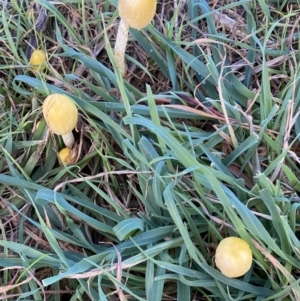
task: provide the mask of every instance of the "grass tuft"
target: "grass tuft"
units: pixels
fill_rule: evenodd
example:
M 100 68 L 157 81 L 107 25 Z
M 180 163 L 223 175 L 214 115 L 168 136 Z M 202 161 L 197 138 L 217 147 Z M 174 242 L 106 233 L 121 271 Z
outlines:
M 152 24 L 140 31 L 131 29 L 126 54 L 127 76 L 123 79 L 116 68 L 113 51 L 119 19 L 116 0 L 51 2 L 38 0 L 34 2 L 0 1 L 0 260 L 0 300 L 48 300 L 53 301 L 74 300 L 179 300 L 300 300 L 299 273 L 300 268 L 299 217 L 300 164 L 299 132 L 300 69 L 299 42 L 299 3 L 295 1 L 272 2 L 247 0 L 233 2 L 219 1 L 158 1 L 157 12 Z M 70 165 L 60 165 L 56 155 L 64 147 L 62 138 L 50 132 L 42 115 L 41 104 L 50 93 L 63 93 L 73 99 L 80 112 L 78 125 L 74 131 L 76 162 Z M 214 256 L 218 243 L 227 236 L 239 236 L 248 243 L 254 255 L 253 265 L 245 275 L 237 279 L 225 277 L 216 267 Z M 35 48 L 47 53 L 46 70 L 34 73 L 29 64 L 30 55 Z

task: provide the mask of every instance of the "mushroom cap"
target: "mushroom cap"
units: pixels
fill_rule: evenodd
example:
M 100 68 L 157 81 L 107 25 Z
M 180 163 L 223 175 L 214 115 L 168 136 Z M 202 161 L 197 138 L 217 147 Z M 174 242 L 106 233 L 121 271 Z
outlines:
M 60 161 L 61 162 L 62 162 L 67 165 L 75 163 L 76 159 L 76 151 L 68 148 L 64 148 L 58 153 L 58 157 Z
M 249 246 L 245 241 L 240 238 L 236 237 L 229 237 L 222 240 L 219 244 L 216 250 L 215 259 L 216 264 L 220 271 L 226 276 L 232 278 L 239 277 L 245 274 L 250 268 L 252 264 L 253 259 L 251 250 Z
M 131 27 L 135 29 L 139 30 L 145 27 L 150 23 L 153 18 L 155 14 L 156 8 L 156 4 L 157 4 L 156 0 L 119 0 L 118 7 L 119 12 L 120 16 L 123 20 L 125 22 Z
M 58 135 L 64 135 L 72 131 L 76 126 L 78 119 L 78 111 L 76 106 L 71 98 L 65 95 L 61 94 L 53 94 L 48 96 L 45 100 L 43 104 L 43 114 L 46 121 L 51 131 Z
M 31 68 L 35 71 L 43 71 L 44 67 L 45 69 L 47 59 L 46 54 L 43 50 L 34 50 L 31 55 L 29 64 L 30 62 Z

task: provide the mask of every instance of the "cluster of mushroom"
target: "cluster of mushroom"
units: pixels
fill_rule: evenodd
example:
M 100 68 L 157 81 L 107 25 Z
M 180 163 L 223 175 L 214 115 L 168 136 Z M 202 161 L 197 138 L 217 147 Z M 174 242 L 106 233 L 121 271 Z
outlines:
M 118 30 L 117 37 L 115 44 L 115 57 L 117 66 L 121 73 L 124 78 L 126 74 L 126 66 L 124 58 L 126 46 L 127 44 L 129 27 L 139 30 L 145 27 L 150 23 L 153 18 L 155 14 L 157 4 L 157 0 L 119 0 L 118 5 L 118 9 L 121 19 Z M 46 66 L 47 57 L 45 51 L 37 49 L 33 51 L 31 55 L 30 60 L 31 69 L 34 71 L 42 72 Z
M 58 155 L 61 161 L 67 164 L 73 163 L 75 159 L 74 150 L 72 153 L 72 148 L 75 142 L 72 131 L 76 126 L 78 118 L 78 111 L 72 99 L 65 95 L 57 94 L 51 94 L 45 100 L 43 106 L 43 114 L 49 128 L 54 134 L 61 135 L 66 147 L 60 151 Z M 121 19 L 118 30 L 117 39 L 115 45 L 115 57 L 117 66 L 124 78 L 126 74 L 126 67 L 124 58 L 126 46 L 128 38 L 128 33 L 129 27 L 139 30 L 147 26 L 153 18 L 156 10 L 156 0 L 119 0 L 118 8 Z M 33 71 L 41 71 L 45 68 L 46 60 L 46 54 L 41 50 L 34 50 L 30 59 L 30 64 Z
M 71 98 L 65 95 L 59 94 L 52 94 L 47 97 L 43 104 L 43 114 L 48 126 L 53 133 L 57 135 L 61 135 L 66 147 L 61 150 L 58 155 L 61 161 L 67 164 L 74 163 L 76 155 L 72 149 L 75 142 L 72 132 L 77 125 L 78 117 L 78 111 L 76 106 Z M 126 67 L 124 59 L 125 52 L 128 36 L 128 31 L 129 27 L 140 30 L 148 25 L 153 18 L 156 10 L 156 0 L 119 0 L 118 8 L 121 19 L 118 31 L 117 38 L 115 45 L 115 55 L 116 63 L 123 77 L 126 75 Z M 233 278 L 243 276 L 251 267 L 253 258 L 251 250 L 248 244 L 240 238 L 236 237 L 227 237 L 220 242 L 216 250 L 215 258 L 215 262 L 221 273 L 228 277 Z M 30 61 L 33 69 L 37 71 L 44 67 L 46 56 L 43 51 L 37 50 L 32 53 Z
M 52 94 L 47 97 L 44 101 L 43 106 L 43 115 L 46 121 L 48 126 L 53 133 L 62 137 L 65 147 L 59 152 L 58 156 L 61 161 L 66 164 L 74 163 L 76 156 L 75 152 L 72 149 L 75 143 L 75 140 L 72 132 L 75 128 L 77 124 L 78 120 L 78 110 L 73 100 L 69 97 L 65 95 L 61 94 Z

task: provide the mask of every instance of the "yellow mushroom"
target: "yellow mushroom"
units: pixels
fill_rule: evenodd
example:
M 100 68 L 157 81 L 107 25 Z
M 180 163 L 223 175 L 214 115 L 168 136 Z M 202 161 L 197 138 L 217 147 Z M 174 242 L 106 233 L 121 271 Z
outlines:
M 253 259 L 251 250 L 249 246 L 245 241 L 240 238 L 236 237 L 229 237 L 222 240 L 219 244 L 216 250 L 215 259 L 216 264 L 220 271 L 226 276 L 232 278 L 239 277 L 245 274 L 250 268 L 252 264 Z
M 72 130 L 76 127 L 78 119 L 78 111 L 76 106 L 71 98 L 65 95 L 61 94 L 53 94 L 48 96 L 45 100 L 43 104 L 43 114 L 48 126 L 52 132 L 58 135 L 61 135 L 65 145 L 68 148 L 72 148 L 75 142 Z
M 46 65 L 47 57 L 46 58 L 46 53 L 42 50 L 34 50 L 31 55 L 30 59 L 30 63 L 32 70 L 41 72 L 45 69 Z
M 64 148 L 58 153 L 58 156 L 60 163 L 64 163 L 65 165 L 69 165 L 75 163 L 76 161 L 76 155 L 77 155 L 75 150 L 74 149 Z
M 118 4 L 118 8 L 121 19 L 119 26 L 116 40 L 115 45 L 115 54 L 116 64 L 124 78 L 126 74 L 126 67 L 124 58 L 128 37 L 128 33 L 129 27 L 140 30 L 148 25 L 154 17 L 156 9 L 156 0 L 119 0 Z

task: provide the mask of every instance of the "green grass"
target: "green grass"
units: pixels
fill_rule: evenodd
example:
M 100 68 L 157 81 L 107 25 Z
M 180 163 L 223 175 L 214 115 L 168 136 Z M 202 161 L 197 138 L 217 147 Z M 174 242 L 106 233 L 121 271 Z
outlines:
M 149 301 L 182 300 L 300 300 L 299 192 L 300 188 L 299 108 L 300 104 L 299 5 L 297 1 L 268 2 L 261 0 L 209 3 L 205 1 L 160 1 L 154 22 L 141 32 L 131 29 L 126 59 L 129 69 L 128 76 L 123 80 L 115 66 L 113 49 L 118 21 L 117 1 L 65 1 L 61 3 L 38 0 L 33 7 L 30 1 L 0 2 L 0 284 L 0 300 L 59 300 L 145 300 Z M 63 146 L 62 140 L 48 130 L 41 108 L 44 99 L 51 93 L 63 93 L 72 97 L 79 109 L 80 119 L 75 133 L 78 161 L 73 166 L 58 165 L 57 153 Z M 226 236 L 239 236 L 250 245 L 254 258 L 252 267 L 243 277 L 232 279 L 225 277 L 215 266 L 214 255 L 218 243 Z M 48 58 L 47 69 L 42 73 L 31 73 L 26 49 L 31 36 L 36 36 L 37 48 L 46 50 Z M 39 12 L 49 18 L 42 31 L 33 30 Z

